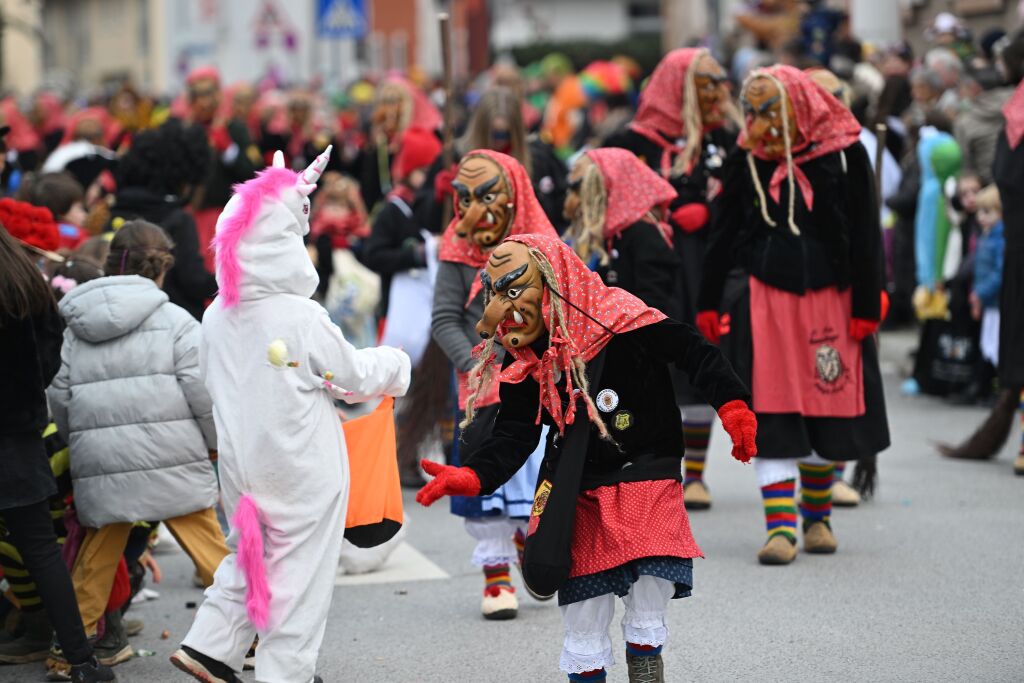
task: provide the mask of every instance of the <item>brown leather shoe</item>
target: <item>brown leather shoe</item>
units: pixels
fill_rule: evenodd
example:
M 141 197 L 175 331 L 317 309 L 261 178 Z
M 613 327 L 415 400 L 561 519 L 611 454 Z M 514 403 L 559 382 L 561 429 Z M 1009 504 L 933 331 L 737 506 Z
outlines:
M 783 534 L 776 534 L 768 538 L 767 542 L 758 553 L 758 561 L 763 565 L 785 565 L 791 563 L 796 557 L 798 552 L 795 540 Z
M 709 492 L 706 486 L 703 482 L 699 481 L 692 481 L 684 486 L 684 505 L 688 511 L 699 510 L 705 510 L 711 508 L 711 500 Z
M 815 521 L 806 526 L 804 530 L 804 551 L 813 554 L 830 554 L 836 552 L 838 544 L 829 526 L 824 521 Z

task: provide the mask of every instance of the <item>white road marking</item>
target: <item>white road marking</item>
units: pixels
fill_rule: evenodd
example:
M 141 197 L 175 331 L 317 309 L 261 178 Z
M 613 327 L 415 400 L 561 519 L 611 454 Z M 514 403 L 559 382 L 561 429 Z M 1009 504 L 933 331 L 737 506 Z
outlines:
M 369 573 L 348 575 L 339 572 L 336 578 L 335 585 L 342 586 L 393 583 L 427 580 L 433 580 L 450 578 L 450 575 L 409 544 L 404 542 L 397 546 L 382 568 Z

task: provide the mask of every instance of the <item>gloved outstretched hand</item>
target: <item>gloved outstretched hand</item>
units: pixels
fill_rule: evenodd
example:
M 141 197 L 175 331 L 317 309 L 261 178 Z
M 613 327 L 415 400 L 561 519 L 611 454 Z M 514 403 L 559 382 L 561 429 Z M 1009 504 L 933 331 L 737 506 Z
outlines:
M 757 453 L 756 439 L 757 425 L 757 420 L 755 415 L 743 400 L 733 400 L 723 405 L 718 411 L 723 427 L 733 441 L 732 457 L 742 462 L 749 462 Z
M 856 341 L 861 341 L 867 337 L 876 333 L 879 328 L 879 322 L 875 321 L 857 318 L 851 318 L 849 328 L 849 335 Z
M 707 224 L 709 217 L 709 209 L 704 203 L 696 202 L 686 204 L 674 210 L 671 214 L 672 221 L 684 232 L 691 233 L 701 229 Z
M 696 319 L 696 324 L 699 330 L 709 342 L 716 344 L 719 343 L 721 335 L 721 324 L 720 317 L 717 311 L 710 310 L 698 312 Z
M 447 169 L 442 169 L 435 175 L 434 184 L 435 201 L 441 203 L 454 193 L 452 183 L 456 177 L 457 173 L 457 165 Z
M 477 496 L 480 492 L 481 486 L 478 476 L 471 468 L 444 465 L 427 460 L 422 460 L 421 465 L 424 471 L 435 477 L 420 489 L 416 496 L 417 502 L 424 506 L 429 506 L 445 495 Z

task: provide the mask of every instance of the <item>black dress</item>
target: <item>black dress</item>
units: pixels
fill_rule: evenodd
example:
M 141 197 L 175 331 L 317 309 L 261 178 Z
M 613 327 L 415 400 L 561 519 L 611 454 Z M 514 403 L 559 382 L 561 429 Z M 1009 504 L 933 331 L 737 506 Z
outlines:
M 858 142 L 840 152 L 825 155 L 800 165 L 814 189 L 813 211 L 808 211 L 800 195 L 794 203 L 794 221 L 802 234 L 793 235 L 788 226 L 788 184 L 783 182 L 778 204 L 767 195 L 771 176 L 777 163 L 755 160 L 756 168 L 768 201 L 767 211 L 777 227 L 765 224 L 743 150 L 736 150 L 726 162 L 719 213 L 710 236 L 698 304 L 700 309 L 730 314 L 730 331 L 722 336 L 722 347 L 742 380 L 751 384 L 754 340 L 751 329 L 748 278 L 752 276 L 774 288 L 800 295 L 825 288 L 851 289 L 852 317 L 878 321 L 882 280 L 882 245 L 871 167 L 864 147 Z M 873 337 L 862 340 L 864 415 L 852 418 L 813 418 L 794 413 L 758 413 L 758 458 L 791 458 L 809 455 L 812 450 L 828 460 L 843 461 L 872 456 L 887 448 L 890 442 L 877 349 Z
M 58 490 L 50 467 L 42 435 L 48 419 L 45 390 L 59 369 L 62 338 L 62 323 L 55 305 L 39 316 L 24 319 L 0 318 L 0 353 L 7 360 L 0 368 L 0 410 L 0 510 L 32 504 L 48 498 Z
M 1014 149 L 1010 149 L 1005 131 L 999 133 L 993 166 L 993 177 L 999 189 L 1002 203 L 1005 241 L 1004 264 L 1000 305 L 999 379 L 1003 387 L 1016 390 L 1024 387 L 1024 191 L 1024 142 Z

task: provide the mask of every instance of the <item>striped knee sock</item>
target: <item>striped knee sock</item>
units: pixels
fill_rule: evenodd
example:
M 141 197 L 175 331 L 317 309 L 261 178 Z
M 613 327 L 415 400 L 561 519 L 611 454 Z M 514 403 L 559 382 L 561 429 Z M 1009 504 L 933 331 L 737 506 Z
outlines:
M 801 463 L 799 465 L 801 485 L 801 496 L 800 511 L 803 518 L 805 527 L 813 522 L 822 521 L 829 525 L 832 502 L 833 464 L 822 465 Z
M 580 673 L 570 673 L 568 676 L 568 680 L 574 682 L 593 683 L 607 680 L 607 674 L 606 669 L 602 668 Z
M 511 581 L 509 567 L 508 563 L 499 565 L 484 566 L 485 586 L 485 592 L 496 595 L 500 587 L 511 589 Z
M 11 592 L 18 602 L 20 609 L 24 612 L 35 612 L 43 610 L 43 605 L 36 586 L 28 572 L 18 551 L 12 544 L 5 542 L 0 542 L 0 569 L 10 585 Z
M 513 536 L 513 540 L 516 550 L 519 564 L 522 566 L 525 547 L 526 537 L 522 529 L 521 528 L 517 528 Z
M 844 474 L 846 467 L 846 462 L 838 462 L 834 464 L 834 473 L 833 482 L 838 482 L 843 480 Z
M 702 481 L 712 423 L 708 422 L 683 421 L 683 434 L 685 450 L 685 471 L 684 486 L 694 481 Z
M 789 479 L 763 486 L 761 490 L 764 505 L 767 531 L 770 538 L 776 535 L 783 535 L 794 541 L 796 540 L 796 527 L 797 515 L 795 499 L 795 479 Z
M 626 642 L 626 650 L 628 655 L 653 657 L 661 654 L 663 646 L 642 645 Z

